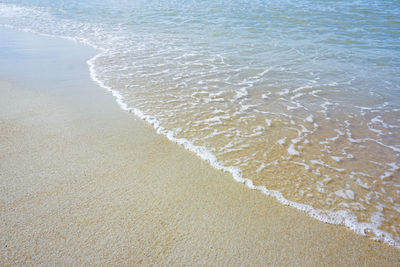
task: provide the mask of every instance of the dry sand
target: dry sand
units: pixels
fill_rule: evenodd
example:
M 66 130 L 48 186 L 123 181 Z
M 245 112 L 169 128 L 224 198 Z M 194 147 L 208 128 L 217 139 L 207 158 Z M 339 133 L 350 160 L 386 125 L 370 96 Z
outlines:
M 399 265 L 400 254 L 398 249 L 355 234 L 344 227 L 324 224 L 295 209 L 284 206 L 275 200 L 235 182 L 230 175 L 214 169 L 194 154 L 156 134 L 152 127 L 127 112 L 121 111 L 111 95 L 91 81 L 85 61 L 95 54 L 93 50 L 69 41 L 10 30 L 0 29 L 0 37 L 0 120 L 0 265 L 132 265 L 136 264 L 177 265 L 343 265 Z

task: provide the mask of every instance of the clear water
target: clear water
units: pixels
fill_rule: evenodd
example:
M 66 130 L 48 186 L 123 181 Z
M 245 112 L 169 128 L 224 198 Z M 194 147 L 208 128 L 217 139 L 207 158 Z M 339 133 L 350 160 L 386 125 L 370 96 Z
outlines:
M 45 34 L 67 37 L 81 41 L 100 49 L 101 53 L 89 62 L 93 78 L 103 86 L 113 91 L 122 107 L 135 113 L 150 122 L 162 133 L 197 153 L 216 167 L 231 172 L 236 180 L 243 182 L 250 187 L 276 197 L 283 203 L 305 211 L 321 221 L 346 225 L 356 232 L 399 247 L 400 239 L 400 2 L 395 0 L 381 1 L 366 0 L 362 1 L 239 1 L 177 1 L 2 1 L 0 3 L 0 24 Z

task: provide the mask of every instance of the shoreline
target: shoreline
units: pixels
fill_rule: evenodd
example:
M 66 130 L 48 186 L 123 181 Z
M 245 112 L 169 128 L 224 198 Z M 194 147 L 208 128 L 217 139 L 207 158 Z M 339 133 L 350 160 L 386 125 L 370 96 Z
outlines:
M 17 263 L 18 258 L 33 263 L 80 263 L 103 264 L 111 258 L 113 263 L 204 264 L 264 264 L 269 263 L 304 264 L 320 263 L 323 257 L 325 264 L 399 264 L 399 254 L 397 249 L 355 234 L 342 226 L 324 224 L 271 198 L 233 182 L 229 174 L 215 169 L 197 156 L 157 134 L 150 125 L 119 109 L 111 95 L 90 80 L 85 62 L 92 50 L 68 41 L 10 30 L 10 37 L 34 39 L 38 46 L 26 68 L 37 65 L 40 48 L 52 58 L 54 66 L 69 65 L 74 66 L 72 74 L 67 69 L 55 70 L 55 77 L 42 76 L 44 80 L 32 85 L 36 78 L 23 75 L 10 66 L 10 72 L 16 72 L 15 78 L 1 69 L 1 98 L 11 100 L 1 104 L 0 120 L 2 131 L 0 141 L 6 152 L 1 157 L 5 163 L 0 166 L 3 173 L 1 209 L 5 212 L 2 221 L 2 235 L 14 242 L 14 247 L 4 244 L 11 243 L 3 238 L 0 254 L 6 264 Z M 51 185 L 48 191 L 36 188 L 35 182 L 39 185 Z M 59 81 L 64 81 L 55 94 L 51 89 Z M 67 56 L 56 52 L 60 49 L 75 52 Z M 56 247 L 44 248 L 45 241 L 52 241 Z M 19 47 L 29 48 L 29 43 L 19 42 Z M 111 249 L 104 245 L 104 240 L 110 241 Z M 79 216 L 89 212 L 88 220 Z M 60 211 L 60 206 L 68 210 L 70 214 Z M 71 209 L 71 202 L 80 208 Z M 118 248 L 123 248 L 122 253 L 115 253 Z M 21 232 L 12 231 L 15 225 Z M 21 177 L 16 185 L 14 177 Z M 25 63 L 23 55 L 19 64 Z M 102 253 L 108 257 L 96 257 Z M 47 52 L 50 43 L 53 49 Z M 0 55 L 8 53 L 6 48 Z M 28 242 L 35 238 L 37 243 Z M 46 219 L 54 224 L 45 223 Z
M 104 49 L 93 44 L 84 39 L 43 33 L 38 32 L 28 29 L 19 29 L 9 25 L 3 27 L 8 28 L 13 30 L 36 34 L 42 36 L 53 38 L 59 38 L 76 42 L 94 49 L 98 52 L 92 57 L 86 60 L 89 70 L 89 75 L 93 82 L 103 89 L 111 93 L 121 110 L 132 113 L 138 118 L 147 122 L 159 134 L 164 136 L 171 141 L 182 146 L 187 150 L 194 153 L 203 160 L 207 162 L 214 168 L 230 174 L 234 181 L 243 184 L 250 189 L 258 191 L 269 197 L 273 197 L 282 204 L 296 209 L 305 213 L 309 216 L 324 223 L 346 227 L 358 235 L 367 236 L 373 240 L 385 243 L 396 248 L 400 249 L 400 243 L 389 233 L 379 229 L 372 223 L 360 223 L 357 219 L 351 212 L 339 210 L 340 211 L 333 211 L 317 209 L 310 205 L 287 199 L 279 190 L 272 190 L 263 185 L 254 185 L 252 178 L 243 177 L 241 169 L 237 167 L 223 165 L 217 159 L 214 154 L 205 147 L 195 145 L 187 139 L 183 138 L 176 138 L 173 132 L 166 129 L 160 125 L 158 120 L 152 116 L 146 115 L 139 109 L 130 107 L 125 103 L 124 98 L 119 92 L 104 84 L 97 76 L 94 62 L 97 57 L 101 57 Z

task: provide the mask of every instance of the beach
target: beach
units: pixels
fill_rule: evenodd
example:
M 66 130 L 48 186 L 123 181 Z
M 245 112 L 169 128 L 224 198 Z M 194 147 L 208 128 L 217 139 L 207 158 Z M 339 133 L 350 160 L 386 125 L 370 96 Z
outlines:
M 121 110 L 112 95 L 91 81 L 87 61 L 99 52 L 70 40 L 48 37 L 10 29 L 0 28 L 0 59 L 0 129 L 0 266 L 31 265 L 273 265 L 371 265 L 397 266 L 400 261 L 400 254 L 397 248 L 356 234 L 345 227 L 323 223 L 296 209 L 283 205 L 274 199 L 234 181 L 231 174 L 217 170 L 183 147 L 156 133 L 152 126 L 129 112 Z

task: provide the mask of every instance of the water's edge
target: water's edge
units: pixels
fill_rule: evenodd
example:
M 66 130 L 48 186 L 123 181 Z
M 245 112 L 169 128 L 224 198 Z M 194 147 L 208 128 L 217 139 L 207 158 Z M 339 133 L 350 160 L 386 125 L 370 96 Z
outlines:
M 106 50 L 91 43 L 86 40 L 79 38 L 57 35 L 48 34 L 24 28 L 23 29 L 8 25 L 1 25 L 1 27 L 27 32 L 49 37 L 71 40 L 93 48 L 100 52 L 86 62 L 88 66 L 91 79 L 97 84 L 111 93 L 122 110 L 132 113 L 136 116 L 145 121 L 153 126 L 157 133 L 165 136 L 171 141 L 181 145 L 186 149 L 196 154 L 202 159 L 206 161 L 215 168 L 230 173 L 235 181 L 245 184 L 248 188 L 260 191 L 264 194 L 275 198 L 283 204 L 305 212 L 310 216 L 322 222 L 337 225 L 344 225 L 356 233 L 367 237 L 368 233 L 372 233 L 376 236 L 371 239 L 378 241 L 382 241 L 387 244 L 400 249 L 400 242 L 396 241 L 389 233 L 377 229 L 375 225 L 368 223 L 359 223 L 355 215 L 343 210 L 334 212 L 325 210 L 315 209 L 310 205 L 298 203 L 287 199 L 283 196 L 281 192 L 274 190 L 270 190 L 264 186 L 256 186 L 251 179 L 242 176 L 242 172 L 239 167 L 225 166 L 219 162 L 214 154 L 204 147 L 195 145 L 187 139 L 175 137 L 174 133 L 162 127 L 157 119 L 152 116 L 144 114 L 142 111 L 134 107 L 130 107 L 124 100 L 124 97 L 119 93 L 118 89 L 105 85 L 98 76 L 96 70 L 96 60 L 105 54 Z

